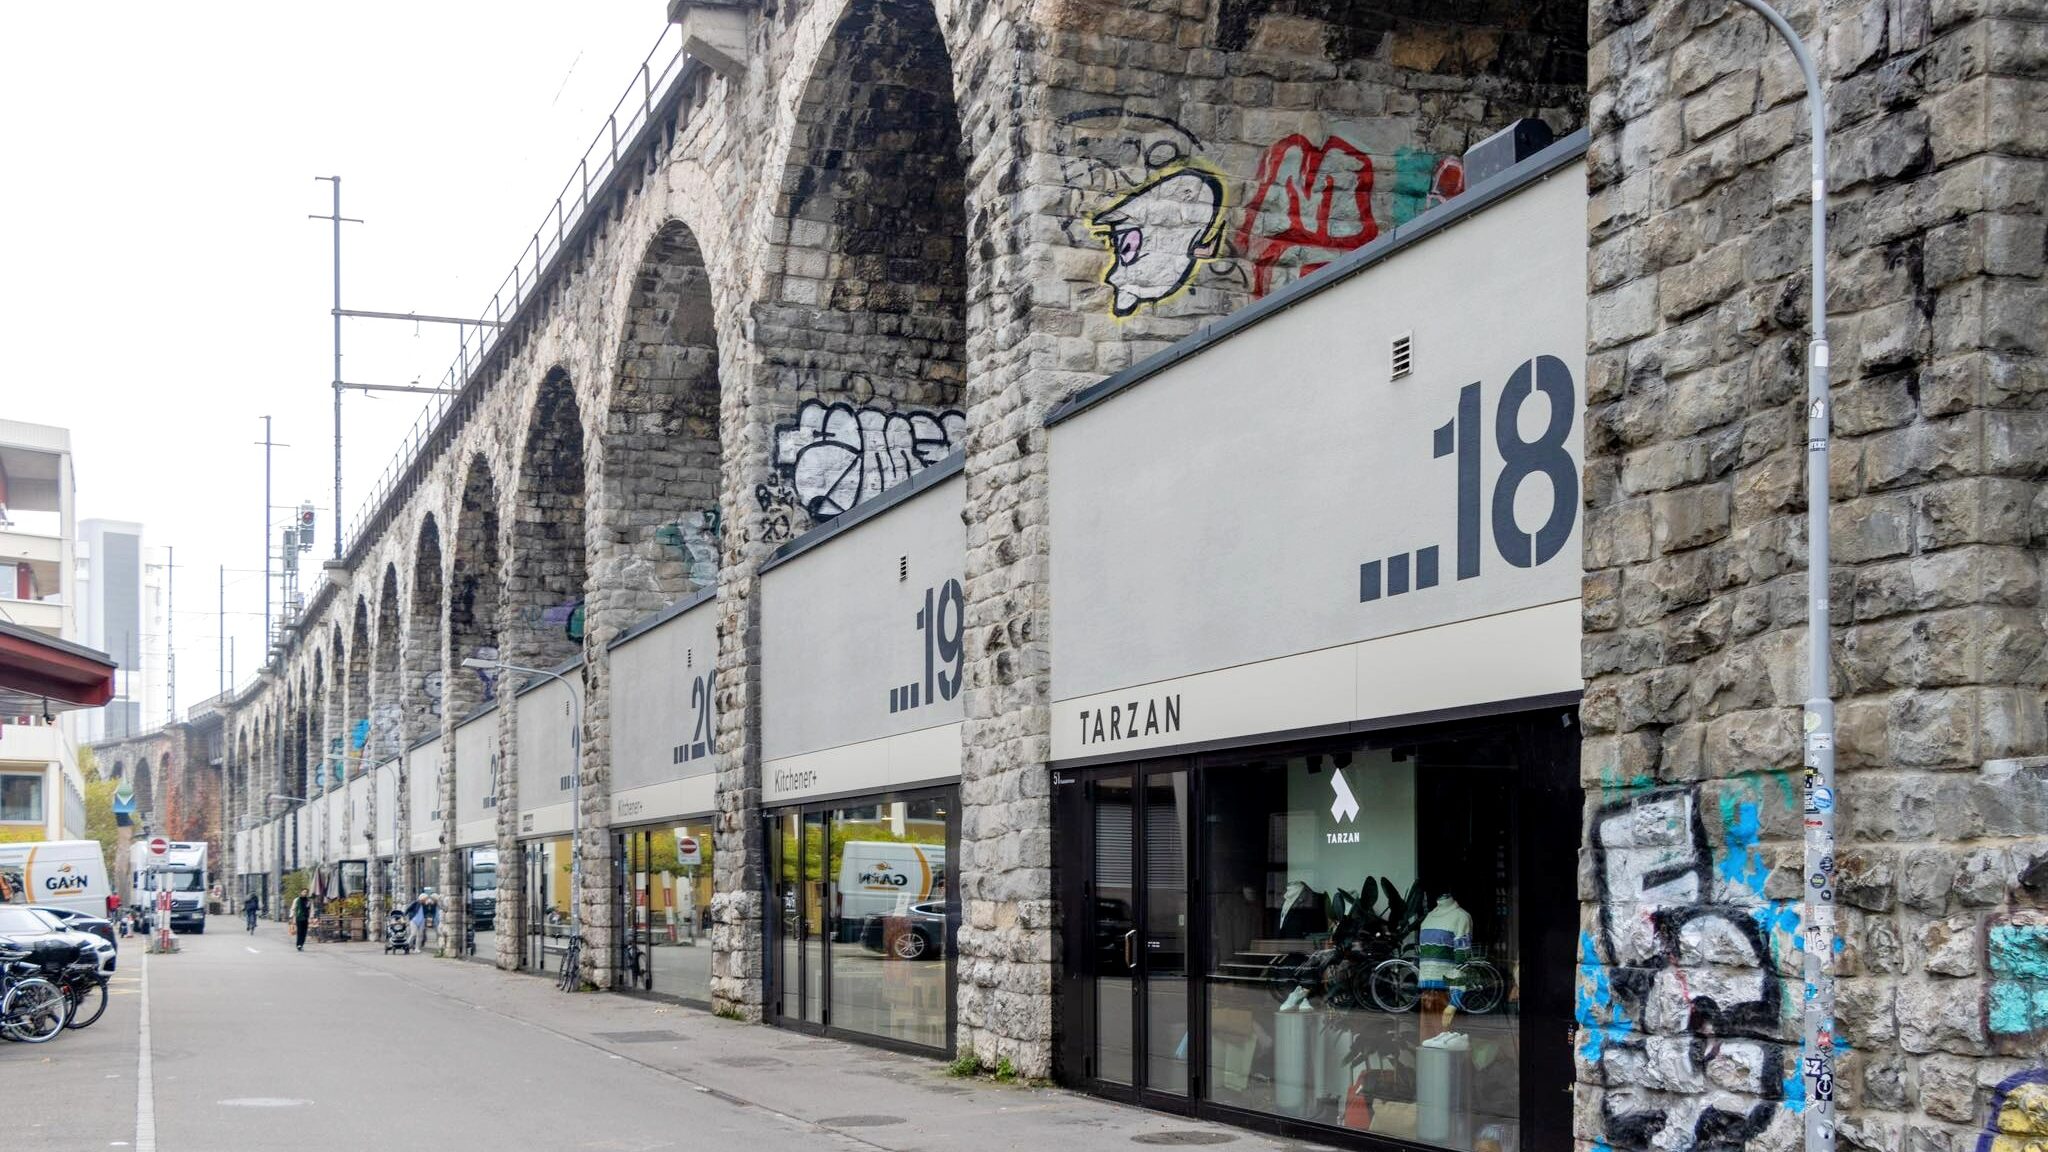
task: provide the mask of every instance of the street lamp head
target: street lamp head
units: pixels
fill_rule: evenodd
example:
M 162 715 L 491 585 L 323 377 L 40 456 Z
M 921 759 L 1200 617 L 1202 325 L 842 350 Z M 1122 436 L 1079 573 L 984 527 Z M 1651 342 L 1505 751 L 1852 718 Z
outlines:
M 462 660 L 460 666 L 467 669 L 488 670 L 502 667 L 501 662 L 477 657 L 470 657 Z

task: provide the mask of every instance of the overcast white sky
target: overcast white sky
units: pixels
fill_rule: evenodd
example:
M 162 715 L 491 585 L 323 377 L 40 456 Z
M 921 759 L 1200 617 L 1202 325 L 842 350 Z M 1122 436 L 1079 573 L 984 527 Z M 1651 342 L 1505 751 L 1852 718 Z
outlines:
M 663 0 L 419 0 L 342 3 L 0 3 L 0 345 L 6 349 L 0 416 L 71 429 L 81 516 L 142 521 L 152 544 L 175 546 L 178 708 L 217 691 L 217 565 L 228 565 L 227 622 L 239 682 L 261 661 L 262 415 L 275 416 L 275 503 L 319 506 L 319 542 L 301 570 L 309 584 L 332 549 L 331 243 L 328 186 L 314 175 L 343 176 L 343 214 L 367 220 L 343 231 L 343 307 L 456 315 L 481 311 L 666 25 Z M 374 320 L 344 320 L 345 380 L 437 384 L 455 355 L 454 329 Z M 344 404 L 344 525 L 354 514 L 423 406 L 418 397 L 349 393 Z

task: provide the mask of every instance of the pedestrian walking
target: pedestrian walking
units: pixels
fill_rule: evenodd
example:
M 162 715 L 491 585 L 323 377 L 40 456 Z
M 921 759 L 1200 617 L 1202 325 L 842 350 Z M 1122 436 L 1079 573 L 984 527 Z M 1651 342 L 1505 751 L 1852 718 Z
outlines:
M 310 896 L 302 891 L 294 900 L 291 906 L 291 914 L 294 925 L 296 949 L 302 951 L 307 936 L 312 909 Z
M 408 927 L 408 944 L 415 950 L 421 947 L 424 938 L 425 924 L 425 917 L 423 901 L 424 891 L 411 899 L 405 910 L 405 916 Z
M 431 932 L 437 945 L 440 939 L 440 913 L 438 897 L 432 888 L 424 888 L 420 896 L 423 930 L 420 943 L 424 945 L 426 933 Z

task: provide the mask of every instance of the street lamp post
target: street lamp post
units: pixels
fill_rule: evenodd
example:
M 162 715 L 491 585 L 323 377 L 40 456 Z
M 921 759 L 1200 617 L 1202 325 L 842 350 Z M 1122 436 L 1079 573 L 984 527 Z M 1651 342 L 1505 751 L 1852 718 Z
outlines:
M 1835 1146 L 1836 1116 L 1833 1099 L 1835 902 L 1835 719 L 1830 685 L 1829 348 L 1826 334 L 1827 166 L 1825 98 L 1816 66 L 1801 37 L 1767 0 L 1737 0 L 1763 17 L 1792 51 L 1806 85 L 1811 141 L 1811 285 L 1806 434 L 1808 503 L 1808 695 L 1804 707 L 1804 826 L 1802 1058 L 1805 1152 L 1830 1152 Z
M 552 679 L 563 684 L 568 693 L 571 708 L 570 761 L 572 792 L 570 932 L 572 941 L 580 939 L 581 858 L 580 755 L 580 737 L 582 722 L 582 705 L 575 683 L 557 672 L 478 657 L 470 657 L 461 661 L 461 667 L 476 670 L 496 670 Z

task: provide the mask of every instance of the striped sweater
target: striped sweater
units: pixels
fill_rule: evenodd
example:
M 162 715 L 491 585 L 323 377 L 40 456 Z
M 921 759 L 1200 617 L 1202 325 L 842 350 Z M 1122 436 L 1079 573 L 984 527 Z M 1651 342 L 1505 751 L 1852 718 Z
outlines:
M 1458 989 L 1462 987 L 1462 970 L 1472 951 L 1472 917 L 1449 896 L 1442 898 L 1422 923 L 1419 934 L 1419 986 L 1424 990 Z

